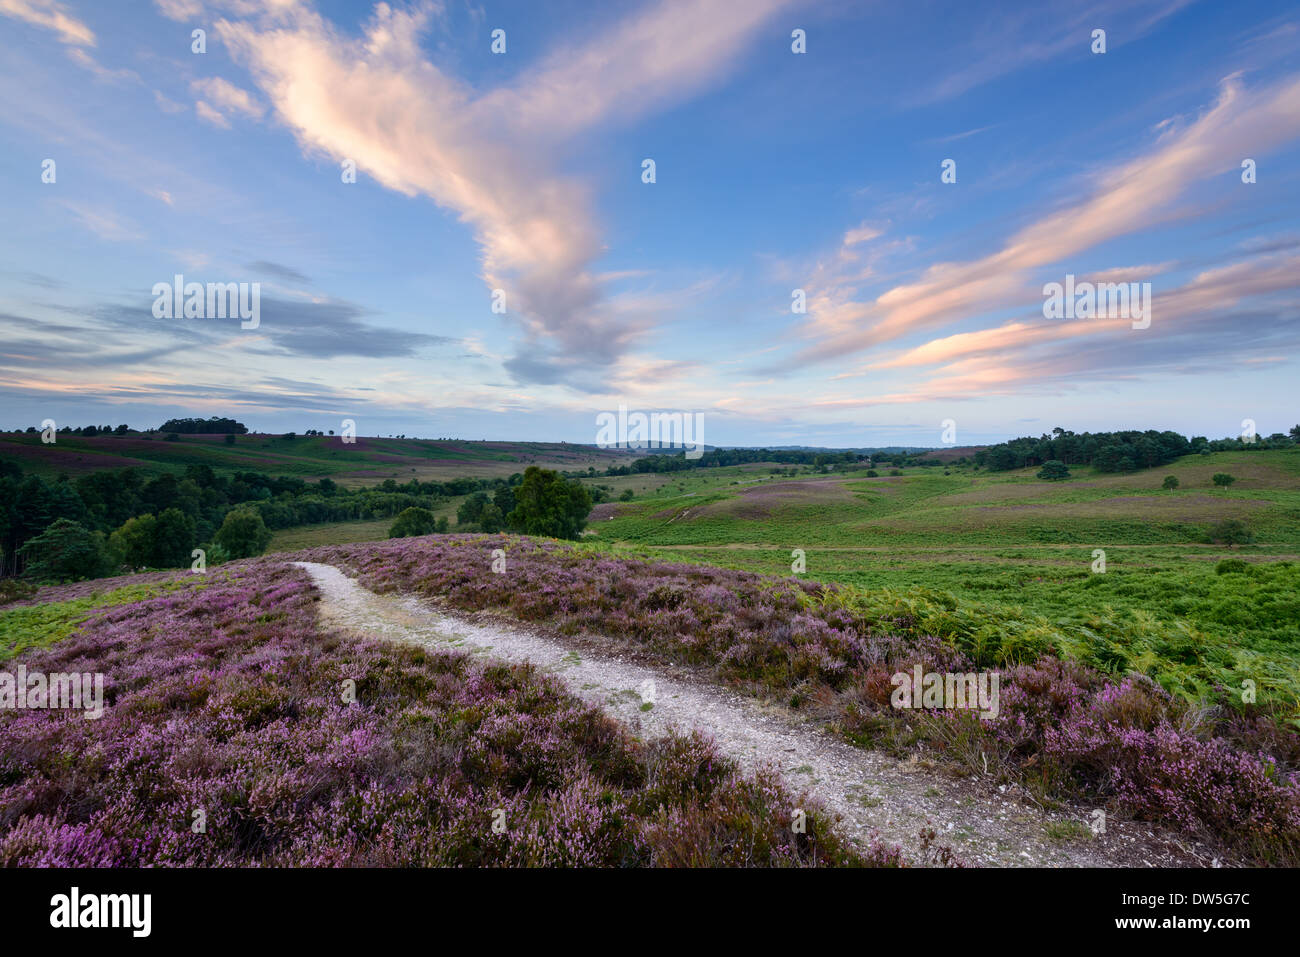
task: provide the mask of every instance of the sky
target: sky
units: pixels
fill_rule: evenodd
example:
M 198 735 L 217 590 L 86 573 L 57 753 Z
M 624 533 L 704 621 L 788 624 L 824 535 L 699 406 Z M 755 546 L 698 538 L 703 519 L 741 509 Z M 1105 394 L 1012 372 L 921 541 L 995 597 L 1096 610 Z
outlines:
M 876 3 L 859 0 L 687 0 L 362 3 L 338 0 L 0 0 L 0 426 L 111 424 L 156 427 L 169 416 L 233 416 L 257 431 L 337 430 L 351 418 L 359 434 L 595 443 L 602 412 L 692 412 L 708 445 L 925 446 L 980 444 L 1053 430 L 1170 429 L 1210 437 L 1288 431 L 1300 416 L 1300 9 L 1287 2 Z M 1044 288 L 1072 282 L 1150 284 L 1149 322 L 1118 315 L 1047 318 Z M 258 319 L 156 316 L 157 283 L 258 283 Z

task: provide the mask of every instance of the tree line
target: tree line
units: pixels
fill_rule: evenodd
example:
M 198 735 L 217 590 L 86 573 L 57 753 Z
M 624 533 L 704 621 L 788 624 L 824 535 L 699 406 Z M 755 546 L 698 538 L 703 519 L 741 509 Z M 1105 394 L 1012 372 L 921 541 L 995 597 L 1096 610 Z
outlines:
M 145 567 L 183 567 L 189 564 L 192 548 L 207 546 L 212 561 L 241 556 L 222 544 L 221 531 L 235 511 L 253 518 L 234 521 L 245 536 L 233 550 L 241 552 L 261 541 L 255 555 L 265 548 L 271 530 L 314 523 L 394 517 L 407 508 L 435 509 L 450 498 L 522 483 L 523 475 L 492 479 L 459 478 L 444 482 L 398 482 L 389 479 L 375 487 L 346 489 L 327 477 L 316 482 L 249 471 L 220 475 L 206 464 L 190 465 L 180 474 L 169 472 L 151 477 L 134 468 L 98 471 L 73 480 L 64 475 L 52 481 L 27 473 L 15 462 L 0 460 L 0 578 L 23 575 L 33 560 L 42 569 L 40 549 L 27 547 L 58 522 L 62 522 L 59 549 L 71 548 L 69 536 L 84 538 L 84 548 L 94 552 L 91 542 L 101 539 L 103 565 L 129 570 Z
M 975 463 L 992 471 L 1002 471 L 1043 465 L 1049 462 L 1090 466 L 1101 472 L 1127 472 L 1166 464 L 1184 455 L 1222 451 L 1254 451 L 1292 446 L 1300 437 L 1300 426 L 1296 426 L 1289 434 L 1280 433 L 1248 440 L 1241 437 L 1211 440 L 1203 436 L 1188 438 L 1172 431 L 1132 431 L 1077 433 L 1059 428 L 1038 437 L 1021 437 L 991 446 L 974 453 Z

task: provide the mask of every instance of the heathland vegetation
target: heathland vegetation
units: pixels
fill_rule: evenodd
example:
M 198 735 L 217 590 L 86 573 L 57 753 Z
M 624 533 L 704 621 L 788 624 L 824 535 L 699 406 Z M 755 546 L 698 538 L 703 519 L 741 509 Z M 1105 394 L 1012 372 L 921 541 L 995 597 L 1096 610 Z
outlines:
M 0 588 L 0 656 L 130 670 L 134 647 L 151 663 L 110 694 L 121 724 L 100 722 L 116 743 L 181 718 L 175 734 L 212 742 L 194 785 L 238 825 L 232 843 L 198 850 L 178 828 L 153 823 L 180 814 L 180 797 L 165 790 L 134 808 L 104 782 L 150 772 L 109 763 L 85 779 L 65 781 L 56 760 L 10 768 L 11 787 L 38 798 L 5 802 L 4 861 L 36 862 L 39 847 L 57 846 L 63 862 L 740 862 L 726 855 L 737 833 L 754 842 L 753 864 L 836 861 L 896 861 L 881 848 L 846 851 L 827 829 L 793 845 L 778 833 L 774 808 L 793 798 L 710 757 L 720 778 L 678 780 L 667 799 L 658 754 L 702 756 L 702 742 L 637 743 L 579 722 L 559 686 L 538 688 L 513 669 L 495 670 L 318 638 L 302 575 L 284 562 L 302 558 L 347 567 L 371 588 L 423 594 L 465 611 L 503 613 L 564 635 L 582 634 L 706 672 L 716 681 L 799 708 L 861 746 L 926 755 L 959 774 L 1027 787 L 1044 802 L 1076 800 L 1192 833 L 1242 859 L 1293 864 L 1300 860 L 1300 457 L 1294 434 L 1208 441 L 1159 431 L 1075 434 L 1061 430 L 980 450 L 709 450 L 696 460 L 675 452 L 601 459 L 578 452 L 559 472 L 529 465 L 521 446 L 484 475 L 480 458 L 436 479 L 285 474 L 191 461 L 190 437 L 165 444 L 148 466 L 52 474 L 38 442 L 0 461 L 0 532 L 9 583 Z M 919 666 L 928 671 L 1000 670 L 1004 678 L 998 718 L 890 708 L 890 674 Z M 268 757 L 250 793 L 230 769 L 257 762 L 268 729 L 292 744 L 298 761 L 352 769 L 322 790 L 298 790 L 292 764 Z M 336 716 L 325 691 L 364 659 L 386 676 L 362 698 L 363 716 Z M 502 726 L 520 729 L 480 755 L 426 768 L 416 754 Z M 186 565 L 194 543 L 209 547 L 208 574 L 168 573 L 31 591 L 31 583 Z M 480 801 L 507 801 L 522 822 L 509 847 L 476 838 Z M 592 779 L 513 752 L 544 737 L 568 759 L 596 762 Z M 561 849 L 546 843 L 560 807 L 584 806 L 580 840 Z M 34 715 L 0 717 L 0 731 L 17 750 L 48 729 Z M 352 809 L 376 809 L 364 850 L 334 825 Z M 238 437 L 239 442 L 321 443 L 298 463 L 329 462 L 330 437 Z M 319 736 L 345 727 L 368 743 L 344 756 Z M 659 822 L 708 821 L 692 839 L 672 843 Z M 235 709 L 236 736 L 218 741 L 212 708 Z M 206 645 L 180 622 L 215 607 Z M 472 671 L 492 705 L 463 699 Z M 629 771 L 607 776 L 590 747 Z M 266 672 L 262 649 L 274 646 L 283 665 Z M 222 456 L 230 451 L 219 435 L 197 439 Z M 444 781 L 431 811 L 428 777 Z M 507 556 L 507 574 L 492 570 L 497 549 Z M 75 727 L 59 734 L 109 734 Z

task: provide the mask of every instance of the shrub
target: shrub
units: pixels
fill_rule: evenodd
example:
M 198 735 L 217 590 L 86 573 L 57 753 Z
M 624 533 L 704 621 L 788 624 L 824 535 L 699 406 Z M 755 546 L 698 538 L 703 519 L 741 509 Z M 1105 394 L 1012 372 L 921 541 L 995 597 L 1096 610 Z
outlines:
M 35 594 L 37 589 L 33 583 L 19 578 L 0 579 L 0 606 L 29 598 Z
M 413 537 L 431 534 L 437 530 L 437 520 L 430 510 L 418 507 L 410 507 L 399 513 L 389 530 L 388 537 L 392 538 Z
M 1256 540 L 1247 525 L 1239 519 L 1225 519 L 1208 528 L 1207 535 L 1209 542 L 1216 544 L 1225 544 L 1231 547 L 1235 545 L 1251 544 Z
M 1212 477 L 1212 481 L 1215 486 L 1224 488 L 1226 492 L 1228 486 L 1235 482 L 1235 477 L 1226 473 L 1215 473 Z
M 872 478 L 879 477 L 879 472 L 873 469 L 869 469 L 866 473 L 866 477 Z
M 1172 490 L 1177 489 L 1180 483 L 1177 477 L 1172 475 L 1168 475 L 1163 479 L 1162 488 L 1165 490 Z
M 1069 468 L 1063 462 L 1056 460 L 1049 460 L 1043 464 L 1036 477 L 1042 480 L 1054 481 L 1059 480 L 1068 479 L 1070 476 Z

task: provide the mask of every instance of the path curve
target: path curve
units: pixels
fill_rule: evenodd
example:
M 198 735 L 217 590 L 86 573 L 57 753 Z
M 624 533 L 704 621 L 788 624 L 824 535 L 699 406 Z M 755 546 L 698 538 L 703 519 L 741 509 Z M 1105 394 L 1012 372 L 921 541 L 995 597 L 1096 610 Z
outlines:
M 805 790 L 841 819 L 843 834 L 864 845 L 873 831 L 914 859 L 919 851 L 919 833 L 928 826 L 968 864 L 1001 866 L 1208 866 L 1214 858 L 1207 848 L 1135 822 L 1111 822 L 1102 835 L 1062 837 L 1059 830 L 1066 821 L 1083 822 L 1087 808 L 1045 813 L 1019 798 L 1011 788 L 996 790 L 979 782 L 947 776 L 916 763 L 853 746 L 794 712 L 701 680 L 682 670 L 634 663 L 614 645 L 601 654 L 528 629 L 495 621 L 482 623 L 446 613 L 416 596 L 372 593 L 333 565 L 294 561 L 309 573 L 320 595 L 322 620 L 332 627 L 367 636 L 458 650 L 510 662 L 530 662 L 560 679 L 575 696 L 599 706 L 643 736 L 658 736 L 671 729 L 704 731 L 748 773 L 765 764 L 777 768 L 795 793 Z M 653 682 L 653 706 L 645 707 L 646 682 Z

